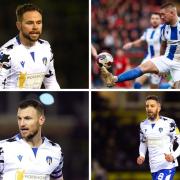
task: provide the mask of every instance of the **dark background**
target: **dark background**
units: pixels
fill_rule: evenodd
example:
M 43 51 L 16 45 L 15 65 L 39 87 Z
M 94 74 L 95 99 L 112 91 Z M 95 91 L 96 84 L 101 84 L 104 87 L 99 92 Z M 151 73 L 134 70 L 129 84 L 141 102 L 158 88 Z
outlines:
M 60 0 L 13 0 L 1 0 L 0 11 L 0 47 L 9 40 L 18 34 L 18 31 L 15 24 L 16 20 L 15 12 L 17 5 L 27 3 L 34 3 L 38 5 L 43 11 L 43 34 L 41 38 L 46 40 L 50 42 L 54 54 L 56 75 L 61 88 L 70 88 L 72 89 L 77 88 L 79 89 L 88 88 L 89 81 L 88 74 L 88 37 L 88 0 L 68 0 L 64 1 Z
M 142 121 L 146 119 L 145 104 L 145 100 L 146 96 L 151 95 L 155 95 L 159 96 L 162 105 L 162 109 L 160 115 L 168 117 L 174 119 L 178 127 L 180 128 L 180 113 L 179 108 L 180 96 L 180 92 L 149 92 L 151 91 L 143 92 L 110 92 L 102 91 L 100 92 L 92 92 L 92 131 L 91 135 L 92 143 L 92 176 L 94 180 L 108 180 L 150 180 L 151 178 L 148 159 L 148 151 L 146 154 L 146 158 L 145 162 L 142 166 L 136 165 L 136 159 L 139 155 L 139 126 Z M 176 175 L 175 180 L 180 180 L 179 168 L 178 166 Z M 180 162 L 180 158 L 178 158 L 179 163 Z
M 58 143 L 61 147 L 64 154 L 64 161 L 63 174 L 65 180 L 88 180 L 89 175 L 89 127 L 89 112 L 89 99 L 89 92 L 48 92 L 53 96 L 55 100 L 54 104 L 45 107 L 46 122 L 43 128 L 43 133 L 46 137 L 54 142 Z M 39 100 L 39 96 L 45 92 L 0 92 L 0 140 L 9 138 L 13 136 L 18 133 L 18 128 L 16 114 L 17 116 L 17 108 L 20 101 L 27 99 L 34 98 Z

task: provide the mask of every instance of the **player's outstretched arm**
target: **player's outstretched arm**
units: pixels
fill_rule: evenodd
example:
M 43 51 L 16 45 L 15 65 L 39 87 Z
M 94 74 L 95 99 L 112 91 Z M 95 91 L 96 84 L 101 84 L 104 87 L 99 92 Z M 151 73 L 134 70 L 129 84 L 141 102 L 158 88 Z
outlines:
M 94 59 L 95 58 L 96 60 L 98 53 L 97 55 L 97 51 L 93 45 L 91 45 L 91 53 Z
M 139 39 L 138 40 L 134 40 L 136 41 L 126 43 L 123 47 L 123 49 L 127 50 L 128 49 L 132 48 L 133 47 L 137 47 L 141 45 L 144 41 L 145 40 Z

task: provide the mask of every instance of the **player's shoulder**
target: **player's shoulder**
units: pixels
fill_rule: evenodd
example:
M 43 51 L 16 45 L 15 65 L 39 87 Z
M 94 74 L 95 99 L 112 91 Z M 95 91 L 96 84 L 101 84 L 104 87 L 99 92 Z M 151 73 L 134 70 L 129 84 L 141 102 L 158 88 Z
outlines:
M 46 40 L 42 39 L 38 39 L 38 41 L 37 42 L 41 45 L 45 46 L 50 47 L 50 43 Z
M 149 123 L 148 119 L 143 120 L 140 124 L 140 126 L 148 125 Z
M 61 148 L 59 144 L 45 137 L 43 137 L 44 141 L 44 142 L 48 148 L 54 149 L 57 150 L 61 150 Z
M 14 142 L 17 142 L 18 140 L 17 135 L 14 136 L 7 139 L 1 140 L 0 141 L 1 146 L 2 145 L 11 144 Z
M 171 118 L 164 116 L 160 116 L 160 119 L 168 123 L 175 123 L 175 120 Z
M 168 25 L 164 23 L 165 24 L 161 24 L 160 27 L 161 31 L 164 31 L 165 29 Z
M 18 36 L 11 39 L 3 45 L 2 45 L 0 49 L 1 49 L 1 51 L 7 52 L 11 50 L 15 47 L 20 44 L 20 40 L 19 42 L 18 37 Z
M 147 27 L 145 31 L 150 33 L 155 30 L 153 27 Z

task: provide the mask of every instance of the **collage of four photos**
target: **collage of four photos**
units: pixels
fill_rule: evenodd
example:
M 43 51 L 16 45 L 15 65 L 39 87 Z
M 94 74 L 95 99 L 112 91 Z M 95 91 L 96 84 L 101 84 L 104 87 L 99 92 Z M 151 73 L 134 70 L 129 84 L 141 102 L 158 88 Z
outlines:
M 180 92 L 180 2 L 176 0 L 147 0 L 94 0 L 84 1 L 78 0 L 70 1 L 26 0 L 18 1 L 2 0 L 0 8 L 0 90 L 0 174 L 0 180 L 180 180 L 180 169 L 178 163 L 180 163 L 180 114 L 179 110 Z

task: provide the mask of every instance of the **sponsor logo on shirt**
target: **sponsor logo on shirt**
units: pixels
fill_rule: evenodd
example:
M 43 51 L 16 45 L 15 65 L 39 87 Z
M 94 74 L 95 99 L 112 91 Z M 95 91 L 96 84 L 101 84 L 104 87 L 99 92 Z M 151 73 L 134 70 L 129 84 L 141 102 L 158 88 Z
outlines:
M 22 88 L 36 89 L 40 89 L 44 78 L 44 73 L 39 73 L 29 74 L 20 72 L 18 79 L 17 87 Z
M 24 170 L 20 169 L 16 171 L 16 180 L 49 180 L 50 179 L 49 175 L 44 175 L 30 174 L 26 174 Z

